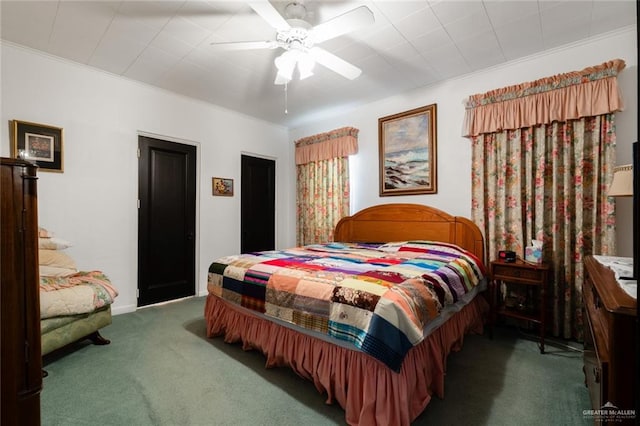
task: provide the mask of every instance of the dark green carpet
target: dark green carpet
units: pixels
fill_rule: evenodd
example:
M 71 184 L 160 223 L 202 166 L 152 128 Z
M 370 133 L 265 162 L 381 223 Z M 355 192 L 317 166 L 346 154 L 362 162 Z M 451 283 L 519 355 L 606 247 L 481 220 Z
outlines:
M 45 378 L 41 400 L 43 425 L 283 425 L 323 425 L 344 424 L 344 412 L 338 405 L 328 406 L 312 385 L 285 368 L 264 369 L 264 356 L 254 351 L 244 352 L 239 345 L 224 344 L 221 338 L 209 339 L 205 337 L 204 298 L 194 298 L 113 317 L 113 325 L 103 329 L 102 334 L 113 341 L 109 346 L 94 346 L 86 342 L 44 359 L 49 376 Z M 548 345 L 548 354 L 540 355 L 535 343 L 511 328 L 496 328 L 493 340 L 485 336 L 467 336 L 463 350 L 449 356 L 444 401 L 434 397 L 424 413 L 415 421 L 416 425 L 582 425 L 593 424 L 581 414 L 589 405 L 588 395 L 583 383 L 581 353 Z

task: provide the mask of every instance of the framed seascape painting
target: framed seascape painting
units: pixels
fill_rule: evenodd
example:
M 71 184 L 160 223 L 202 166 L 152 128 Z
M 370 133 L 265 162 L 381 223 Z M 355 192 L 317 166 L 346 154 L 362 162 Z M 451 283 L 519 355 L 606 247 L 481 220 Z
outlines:
M 12 154 L 13 158 L 19 158 L 30 161 L 36 164 L 41 171 L 63 172 L 63 132 L 62 128 L 22 121 L 11 120 Z
M 214 177 L 212 182 L 213 188 L 213 196 L 233 196 L 233 179 L 225 178 L 220 178 Z
M 380 118 L 378 122 L 379 144 L 379 162 L 380 196 L 427 194 L 437 193 L 437 151 L 436 104 L 426 106 Z

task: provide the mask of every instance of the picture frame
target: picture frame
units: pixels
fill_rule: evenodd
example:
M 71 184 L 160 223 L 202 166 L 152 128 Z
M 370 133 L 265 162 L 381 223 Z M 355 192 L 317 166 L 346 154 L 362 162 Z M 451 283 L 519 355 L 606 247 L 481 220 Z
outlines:
M 431 194 L 437 193 L 437 104 L 432 104 L 380 118 L 378 122 L 379 146 L 379 196 Z
M 12 154 L 12 158 L 20 158 L 35 163 L 41 171 L 58 172 L 62 173 L 64 170 L 63 153 L 63 128 L 18 120 L 11 120 Z
M 225 178 L 213 177 L 212 180 L 213 196 L 233 196 L 234 192 L 233 187 L 233 179 Z

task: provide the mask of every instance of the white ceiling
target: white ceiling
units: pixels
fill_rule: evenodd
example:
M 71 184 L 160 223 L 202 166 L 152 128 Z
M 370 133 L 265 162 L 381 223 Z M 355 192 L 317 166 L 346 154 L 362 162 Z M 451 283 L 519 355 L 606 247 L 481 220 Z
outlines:
M 305 0 L 310 24 L 315 25 L 363 4 L 374 13 L 375 24 L 322 43 L 321 47 L 361 68 L 363 74 L 352 82 L 316 64 L 315 76 L 303 80 L 294 80 L 288 86 L 286 115 L 284 86 L 274 86 L 275 68 L 272 61 L 282 50 L 222 51 L 212 46 L 212 42 L 274 39 L 275 31 L 243 1 L 204 1 L 198 0 L 162 1 L 13 1 L 1 0 L 1 37 L 5 40 L 244 113 L 261 119 L 291 127 L 302 124 L 316 116 L 361 104 L 454 77 L 623 27 L 636 24 L 635 0 L 561 1 L 539 0 L 482 1 L 434 0 L 410 1 Z M 287 1 L 271 1 L 281 13 Z

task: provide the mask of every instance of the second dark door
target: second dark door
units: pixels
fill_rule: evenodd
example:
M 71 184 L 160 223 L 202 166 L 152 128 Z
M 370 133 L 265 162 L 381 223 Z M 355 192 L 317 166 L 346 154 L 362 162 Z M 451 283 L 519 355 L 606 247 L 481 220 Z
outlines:
M 246 155 L 242 155 L 241 164 L 241 253 L 268 250 L 273 250 L 275 246 L 275 161 Z

